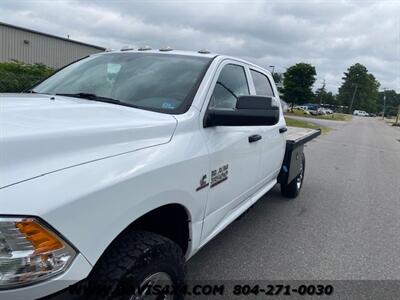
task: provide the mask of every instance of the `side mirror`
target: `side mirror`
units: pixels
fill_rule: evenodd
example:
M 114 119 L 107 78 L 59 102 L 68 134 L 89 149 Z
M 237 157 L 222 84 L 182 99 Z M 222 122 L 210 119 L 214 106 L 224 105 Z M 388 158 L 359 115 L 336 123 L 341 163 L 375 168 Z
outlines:
M 204 127 L 223 126 L 271 126 L 277 124 L 279 120 L 279 106 L 274 105 L 273 98 L 261 96 L 239 96 L 236 105 L 236 109 L 232 110 L 222 109 L 209 109 L 206 114 L 203 124 Z

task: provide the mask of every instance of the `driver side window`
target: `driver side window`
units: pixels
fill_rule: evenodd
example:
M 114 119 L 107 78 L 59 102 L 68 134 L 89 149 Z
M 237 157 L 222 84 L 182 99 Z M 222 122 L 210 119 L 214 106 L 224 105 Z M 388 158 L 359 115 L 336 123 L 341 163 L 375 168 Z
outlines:
M 236 108 L 237 98 L 242 95 L 249 95 L 249 89 L 245 72 L 244 68 L 242 66 L 231 64 L 227 64 L 222 70 L 217 81 L 212 95 L 210 101 L 210 109 L 227 109 L 232 110 Z

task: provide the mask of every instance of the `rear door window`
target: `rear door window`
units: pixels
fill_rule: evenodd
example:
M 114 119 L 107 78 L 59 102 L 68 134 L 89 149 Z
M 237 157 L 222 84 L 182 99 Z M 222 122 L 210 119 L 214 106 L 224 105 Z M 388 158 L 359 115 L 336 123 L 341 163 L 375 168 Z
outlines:
M 256 95 L 272 97 L 274 96 L 272 86 L 267 76 L 257 71 L 250 69 L 252 70 L 250 70 L 254 85 L 256 93 Z

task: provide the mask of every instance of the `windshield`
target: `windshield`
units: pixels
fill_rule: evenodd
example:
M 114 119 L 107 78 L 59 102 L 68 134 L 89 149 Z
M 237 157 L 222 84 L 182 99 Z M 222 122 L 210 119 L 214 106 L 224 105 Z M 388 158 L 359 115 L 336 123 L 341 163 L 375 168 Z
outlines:
M 118 100 L 122 103 L 140 108 L 170 113 L 182 112 L 182 109 L 187 109 L 191 102 L 198 85 L 211 58 L 164 54 L 140 53 L 109 53 L 86 58 L 70 65 L 55 74 L 31 90 L 36 93 L 59 94 L 91 94 L 101 97 Z

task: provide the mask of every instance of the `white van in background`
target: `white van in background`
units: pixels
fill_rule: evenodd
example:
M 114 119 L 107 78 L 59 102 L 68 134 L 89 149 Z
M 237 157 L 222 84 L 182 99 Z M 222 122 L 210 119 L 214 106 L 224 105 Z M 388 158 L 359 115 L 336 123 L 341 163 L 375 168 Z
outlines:
M 367 117 L 370 115 L 366 112 L 361 110 L 354 110 L 353 115 L 358 116 L 362 116 Z

